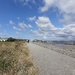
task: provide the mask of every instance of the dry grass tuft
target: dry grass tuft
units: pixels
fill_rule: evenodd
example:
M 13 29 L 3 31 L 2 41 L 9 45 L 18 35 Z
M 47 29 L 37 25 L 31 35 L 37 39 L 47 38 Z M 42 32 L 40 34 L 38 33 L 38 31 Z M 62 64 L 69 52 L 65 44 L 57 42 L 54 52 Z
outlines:
M 37 70 L 34 65 L 33 62 L 33 60 L 29 53 L 29 51 L 27 47 L 27 44 L 23 42 L 3 42 L 5 43 L 0 43 L 0 75 L 37 75 Z

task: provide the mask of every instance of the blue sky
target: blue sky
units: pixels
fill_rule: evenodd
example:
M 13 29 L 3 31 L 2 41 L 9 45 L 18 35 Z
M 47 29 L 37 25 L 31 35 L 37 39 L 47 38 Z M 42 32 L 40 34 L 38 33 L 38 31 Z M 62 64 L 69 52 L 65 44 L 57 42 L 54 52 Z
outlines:
M 0 37 L 6 38 L 9 37 L 19 38 L 28 39 L 36 39 L 53 40 L 74 40 L 75 38 L 75 16 L 74 18 L 75 14 L 75 7 L 74 5 L 75 1 L 73 0 L 67 0 L 69 1 L 64 0 L 58 1 L 60 0 L 0 0 Z

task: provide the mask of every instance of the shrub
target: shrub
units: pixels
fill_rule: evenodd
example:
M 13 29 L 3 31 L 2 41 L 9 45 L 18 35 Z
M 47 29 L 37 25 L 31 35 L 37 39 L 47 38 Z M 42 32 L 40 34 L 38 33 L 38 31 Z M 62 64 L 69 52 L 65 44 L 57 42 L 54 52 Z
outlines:
M 17 40 L 15 39 L 11 37 L 6 40 L 9 42 L 13 42 Z

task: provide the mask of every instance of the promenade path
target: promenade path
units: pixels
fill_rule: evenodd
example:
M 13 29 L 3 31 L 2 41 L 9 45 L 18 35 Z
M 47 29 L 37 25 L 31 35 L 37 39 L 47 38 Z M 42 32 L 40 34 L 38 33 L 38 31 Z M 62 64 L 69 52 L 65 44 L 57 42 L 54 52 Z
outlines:
M 39 69 L 39 75 L 75 75 L 75 59 L 65 55 L 59 53 L 46 48 L 36 45 L 32 43 L 29 43 L 28 45 L 30 52 L 34 59 L 36 64 L 37 64 L 37 66 Z

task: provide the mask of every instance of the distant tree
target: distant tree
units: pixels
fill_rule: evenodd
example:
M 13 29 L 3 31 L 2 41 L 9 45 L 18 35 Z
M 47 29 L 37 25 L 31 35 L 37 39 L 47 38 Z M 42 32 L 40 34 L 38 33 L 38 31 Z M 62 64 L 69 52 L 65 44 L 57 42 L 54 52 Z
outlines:
M 9 42 L 13 42 L 17 40 L 15 39 L 11 37 L 6 40 Z

